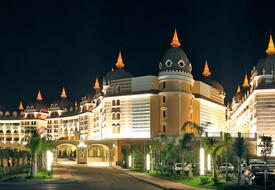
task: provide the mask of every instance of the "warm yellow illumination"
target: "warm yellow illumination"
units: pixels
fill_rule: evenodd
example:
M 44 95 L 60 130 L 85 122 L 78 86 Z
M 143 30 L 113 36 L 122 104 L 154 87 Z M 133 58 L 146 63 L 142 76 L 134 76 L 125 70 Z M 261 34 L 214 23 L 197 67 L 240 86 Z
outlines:
M 275 54 L 275 50 L 273 40 L 271 33 L 269 39 L 268 47 L 266 51 L 266 52 L 268 55 L 272 55 Z
M 211 169 L 211 157 L 209 153 L 207 156 L 207 170 L 210 171 Z
M 249 83 L 247 74 L 245 74 L 244 83 L 243 81 L 243 86 L 244 88 L 248 88 L 249 87 Z
M 66 92 L 64 86 L 62 89 L 62 92 L 60 96 L 62 98 L 67 98 Z
M 176 28 L 174 32 L 173 38 L 170 44 L 172 47 L 179 47 L 181 45 L 178 38 L 177 32 Z
M 40 91 L 39 89 L 37 96 L 37 98 L 35 98 L 39 101 L 42 101 L 43 99 Z
M 47 171 L 50 172 L 52 167 L 53 159 L 53 153 L 52 152 L 48 150 L 47 153 Z
M 238 93 L 242 92 L 241 91 L 240 86 L 238 83 L 237 92 Z
M 202 74 L 203 74 L 203 76 L 207 77 L 211 75 L 211 73 L 209 69 L 207 59 L 205 62 L 204 70 Z
M 150 169 L 150 155 L 151 154 L 147 153 L 146 158 L 146 170 L 149 171 Z
M 200 148 L 200 175 L 205 175 L 205 157 L 204 148 Z
M 125 65 L 124 65 L 121 52 L 119 52 L 119 55 L 117 60 L 116 67 L 121 69 L 124 68 Z
M 78 145 L 79 148 L 86 148 L 87 146 L 84 142 L 80 142 Z
M 24 109 L 22 101 L 20 101 L 18 109 L 22 111 Z
M 100 88 L 99 82 L 97 77 L 93 88 L 96 90 L 99 90 Z
M 128 157 L 128 167 L 131 168 L 132 166 L 132 156 L 130 154 Z

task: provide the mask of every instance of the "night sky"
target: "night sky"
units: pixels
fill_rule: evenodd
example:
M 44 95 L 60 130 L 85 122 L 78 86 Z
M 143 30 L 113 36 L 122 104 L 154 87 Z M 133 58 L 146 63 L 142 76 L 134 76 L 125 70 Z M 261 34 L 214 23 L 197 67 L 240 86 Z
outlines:
M 193 68 L 193 75 L 195 79 L 200 78 L 206 57 L 214 78 L 221 82 L 225 89 L 227 97 L 231 99 L 232 95 L 236 90 L 237 83 L 243 81 L 245 72 L 250 73 L 250 69 L 257 63 L 260 58 L 264 57 L 269 35 L 275 27 L 275 1 L 244 0 L 228 1 L 223 0 L 211 1 L 197 0 L 159 1 L 155 0 L 139 1 L 120 0 L 100 1 L 38 1 L 28 2 L 20 0 L 16 1 L 0 1 L 0 62 L 1 66 L 0 73 L 0 104 L 11 110 L 16 109 L 21 99 L 25 105 L 35 100 L 38 89 L 42 91 L 45 102 L 49 103 L 59 97 L 62 86 L 66 88 L 68 97 L 73 101 L 92 91 L 91 87 L 95 80 L 96 75 L 101 78 L 115 65 L 119 49 L 121 50 L 127 70 L 137 76 L 158 74 L 158 64 L 167 49 L 171 40 L 174 28 L 177 28 L 182 50 L 186 51 Z

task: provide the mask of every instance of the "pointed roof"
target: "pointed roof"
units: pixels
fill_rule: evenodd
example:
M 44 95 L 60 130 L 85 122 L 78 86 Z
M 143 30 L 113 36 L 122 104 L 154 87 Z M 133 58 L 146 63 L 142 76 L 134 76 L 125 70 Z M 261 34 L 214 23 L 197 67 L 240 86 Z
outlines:
M 238 93 L 242 92 L 241 91 L 240 85 L 238 83 L 237 92 Z
M 273 39 L 271 33 L 269 39 L 268 47 L 266 51 L 266 52 L 268 55 L 272 55 L 275 54 L 275 51 Z
M 202 74 L 203 74 L 203 76 L 207 77 L 211 75 L 210 69 L 209 69 L 207 60 L 205 60 L 204 70 Z
M 121 69 L 125 67 L 125 65 L 124 65 L 121 52 L 119 52 L 118 59 L 117 60 L 116 67 Z
M 24 108 L 22 101 L 20 101 L 18 109 L 21 111 L 25 109 Z
M 100 88 L 99 82 L 97 77 L 93 88 L 96 90 L 99 90 Z
M 36 100 L 41 101 L 43 100 L 40 90 L 39 89 Z
M 63 86 L 62 91 L 60 97 L 63 98 L 67 98 L 66 92 L 64 87 Z
M 178 38 L 177 32 L 176 28 L 174 32 L 173 38 L 170 44 L 172 47 L 179 47 L 181 45 Z
M 245 76 L 244 81 L 242 86 L 245 88 L 248 88 L 249 87 L 249 83 L 247 74 L 245 74 Z

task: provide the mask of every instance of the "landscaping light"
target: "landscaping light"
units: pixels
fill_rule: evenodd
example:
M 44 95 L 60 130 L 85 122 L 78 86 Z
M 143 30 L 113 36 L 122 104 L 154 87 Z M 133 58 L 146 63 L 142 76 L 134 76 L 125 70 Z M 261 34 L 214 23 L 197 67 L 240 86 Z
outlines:
M 52 165 L 53 161 L 53 153 L 52 152 L 48 150 L 47 153 L 47 171 L 50 172 L 51 170 Z
M 128 167 L 131 168 L 132 166 L 132 157 L 133 156 L 129 155 L 128 160 Z
M 200 175 L 204 175 L 205 173 L 205 159 L 204 148 L 200 148 Z
M 211 170 L 211 157 L 209 153 L 207 156 L 207 170 Z
M 151 154 L 147 153 L 146 158 L 146 168 L 148 172 L 150 169 L 150 155 Z

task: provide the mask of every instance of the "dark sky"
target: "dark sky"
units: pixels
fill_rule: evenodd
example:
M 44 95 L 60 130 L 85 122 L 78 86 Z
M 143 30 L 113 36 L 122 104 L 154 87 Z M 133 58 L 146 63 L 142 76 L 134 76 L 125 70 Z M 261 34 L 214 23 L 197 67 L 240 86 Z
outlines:
M 228 97 L 232 96 L 238 82 L 242 82 L 245 72 L 250 73 L 252 66 L 256 64 L 259 59 L 265 56 L 265 51 L 269 34 L 275 27 L 275 1 L 253 0 L 222 0 L 212 1 L 198 0 L 136 1 L 123 0 L 97 1 L 36 1 L 0 1 L 0 62 L 1 66 L 0 73 L 0 104 L 5 106 L 9 109 L 16 109 L 19 102 L 22 98 L 24 104 L 34 100 L 38 89 L 42 91 L 45 101 L 49 103 L 59 97 L 62 85 L 66 87 L 68 95 L 71 100 L 80 99 L 83 95 L 92 91 L 91 86 L 97 76 L 101 77 L 112 68 L 117 58 L 118 51 L 121 50 L 127 70 L 138 76 L 151 74 L 158 75 L 158 63 L 169 46 L 174 28 L 177 28 L 182 47 L 187 54 L 193 66 L 193 74 L 195 79 L 201 75 L 205 58 L 207 58 L 213 76 L 223 84 Z

